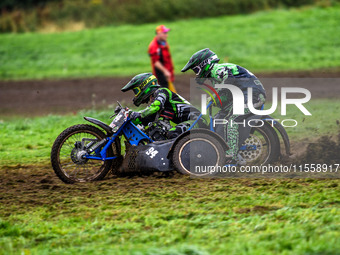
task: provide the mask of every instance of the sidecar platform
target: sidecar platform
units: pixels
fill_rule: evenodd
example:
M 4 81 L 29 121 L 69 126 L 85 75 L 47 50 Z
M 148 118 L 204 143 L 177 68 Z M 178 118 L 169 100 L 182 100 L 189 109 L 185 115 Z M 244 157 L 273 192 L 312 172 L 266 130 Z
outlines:
M 171 159 L 167 158 L 169 151 L 173 144 L 176 139 L 172 139 L 170 140 L 162 141 L 158 141 L 148 144 L 144 145 L 132 146 L 129 148 L 120 168 L 120 172 L 125 173 L 135 173 L 154 172 L 158 171 L 163 172 L 175 170 L 171 162 Z

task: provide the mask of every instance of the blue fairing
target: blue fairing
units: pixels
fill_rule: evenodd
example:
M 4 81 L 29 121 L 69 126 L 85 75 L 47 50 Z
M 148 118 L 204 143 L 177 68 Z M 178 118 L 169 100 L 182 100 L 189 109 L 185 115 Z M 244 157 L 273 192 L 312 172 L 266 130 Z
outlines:
M 132 146 L 133 145 L 137 146 L 142 140 L 146 140 L 150 142 L 154 142 L 144 133 L 135 125 L 130 121 L 128 121 L 124 126 L 122 130 L 126 138 L 129 142 Z

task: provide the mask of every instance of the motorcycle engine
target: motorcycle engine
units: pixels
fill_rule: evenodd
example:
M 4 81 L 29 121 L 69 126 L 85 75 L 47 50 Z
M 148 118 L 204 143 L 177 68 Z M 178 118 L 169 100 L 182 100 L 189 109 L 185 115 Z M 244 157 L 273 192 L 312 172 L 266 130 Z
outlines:
M 166 140 L 167 138 L 167 134 L 168 132 L 172 127 L 169 121 L 167 120 L 157 120 L 159 121 L 149 123 L 148 126 L 145 131 L 147 135 L 155 141 L 159 141 Z

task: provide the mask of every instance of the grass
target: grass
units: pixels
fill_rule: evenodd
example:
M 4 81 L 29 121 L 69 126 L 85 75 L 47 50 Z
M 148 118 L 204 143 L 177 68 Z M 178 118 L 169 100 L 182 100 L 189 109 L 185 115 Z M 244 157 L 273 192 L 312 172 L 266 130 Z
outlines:
M 0 118 L 0 165 L 29 164 L 49 161 L 50 150 L 53 143 L 56 138 L 63 130 L 72 125 L 86 123 L 82 116 L 90 116 L 101 120 L 109 124 L 113 105 L 109 109 L 82 111 L 76 114 L 63 116 L 51 115 L 43 117 L 26 118 L 22 117 L 6 117 Z M 304 140 L 305 141 L 324 135 L 337 134 L 340 128 L 337 122 L 339 118 L 338 114 L 340 107 L 339 101 L 334 99 L 315 99 L 303 105 L 312 113 L 312 116 L 304 116 L 297 107 L 288 105 L 287 110 L 287 117 L 283 118 L 278 109 L 272 116 L 282 121 L 284 119 L 295 119 L 298 123 L 297 127 L 286 128 L 289 136 L 292 142 Z M 294 123 L 286 121 L 285 125 L 293 125 Z M 328 110 L 333 108 L 333 112 Z
M 239 64 L 255 72 L 259 71 L 329 69 L 340 67 L 340 42 L 338 20 L 340 13 L 340 6 L 329 8 L 306 8 L 260 12 L 250 15 L 227 16 L 215 18 L 184 20 L 166 23 L 172 30 L 169 35 L 169 40 L 177 74 L 195 51 L 208 47 L 217 53 L 222 60 Z M 154 35 L 155 24 L 145 24 L 136 26 L 126 25 L 79 31 L 48 34 L 31 33 L 21 34 L 0 34 L 0 79 L 23 79 L 77 77 L 112 76 L 132 75 L 137 73 L 150 71 L 150 62 L 147 52 L 148 45 Z
M 293 142 L 296 141 L 303 140 L 307 138 L 312 138 L 319 137 L 323 135 L 328 135 L 337 134 L 340 130 L 339 120 L 339 116 L 337 113 L 340 109 L 340 104 L 337 100 L 321 99 L 314 99 L 303 105 L 313 115 L 309 116 L 305 116 L 295 105 L 287 105 L 287 116 L 280 116 L 280 106 L 275 113 L 271 114 L 272 117 L 279 119 L 279 123 L 280 122 L 285 119 L 292 119 L 297 121 L 297 127 L 291 127 L 285 128 Z M 283 123 L 289 126 L 290 125 L 294 125 L 294 122 L 287 121 Z M 332 111 L 328 110 L 332 108 Z
M 177 175 L 170 178 L 145 177 L 123 178 L 110 178 L 100 182 L 71 185 L 62 184 L 50 169 L 43 168 L 0 169 L 3 177 L 0 188 L 0 254 L 164 254 L 326 254 L 339 254 L 339 180 L 291 179 L 264 180 L 252 179 L 192 179 Z

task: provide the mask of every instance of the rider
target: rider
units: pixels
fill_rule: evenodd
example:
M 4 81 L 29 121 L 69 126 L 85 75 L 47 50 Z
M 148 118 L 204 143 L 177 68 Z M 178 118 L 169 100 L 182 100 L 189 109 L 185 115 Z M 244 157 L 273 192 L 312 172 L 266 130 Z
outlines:
M 187 130 L 200 115 L 200 111 L 191 105 L 189 102 L 179 95 L 171 91 L 167 88 L 161 88 L 156 77 L 151 73 L 142 73 L 132 78 L 129 83 L 124 86 L 121 91 L 125 92 L 132 89 L 135 95 L 133 102 L 137 106 L 144 103 L 150 103 L 148 107 L 143 110 L 136 112 L 131 112 L 130 117 L 134 124 L 141 124 L 145 125 L 158 119 L 158 118 L 162 118 L 165 120 L 170 120 L 177 125 L 169 130 L 167 135 L 169 139 L 176 137 Z
M 219 119 L 223 119 L 228 120 L 227 125 L 216 125 L 216 131 L 218 134 L 226 139 L 229 149 L 226 153 L 226 155 L 230 162 L 236 162 L 237 160 L 238 151 L 243 141 L 240 141 L 240 137 L 247 138 L 249 130 L 246 126 L 242 124 L 244 120 L 250 116 L 250 111 L 248 107 L 248 97 L 247 88 L 250 87 L 253 89 L 253 94 L 252 99 L 253 105 L 256 109 L 260 109 L 265 102 L 266 94 L 265 90 L 262 84 L 255 75 L 243 67 L 229 63 L 218 64 L 219 60 L 220 60 L 215 53 L 208 48 L 199 51 L 193 54 L 188 62 L 181 71 L 185 72 L 191 68 L 196 74 L 196 81 L 202 85 L 207 78 L 211 81 L 213 85 L 218 84 L 229 84 L 234 85 L 241 89 L 244 95 L 244 115 L 239 115 L 233 114 L 233 100 L 231 92 L 227 89 L 217 89 L 217 92 L 220 97 L 222 102 L 221 109 L 214 118 Z M 236 123 L 242 123 L 240 125 Z

